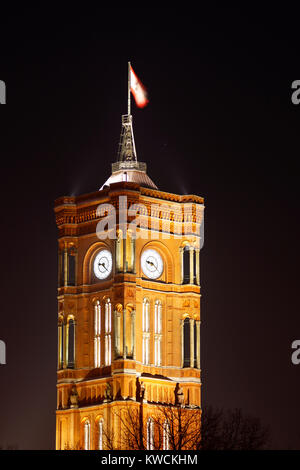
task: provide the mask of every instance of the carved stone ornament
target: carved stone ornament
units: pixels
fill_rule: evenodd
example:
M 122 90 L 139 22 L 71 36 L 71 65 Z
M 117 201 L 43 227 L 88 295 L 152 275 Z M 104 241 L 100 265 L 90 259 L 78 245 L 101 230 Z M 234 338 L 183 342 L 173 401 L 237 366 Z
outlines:
M 111 401 L 112 399 L 112 389 L 110 384 L 108 383 L 107 382 L 106 387 L 104 393 L 105 401 Z
M 75 384 L 74 384 L 71 391 L 70 398 L 70 408 L 78 408 L 78 394 L 77 389 Z
M 183 389 L 178 383 L 178 387 L 176 387 L 175 392 L 176 404 L 182 406 L 184 405 L 184 394 Z

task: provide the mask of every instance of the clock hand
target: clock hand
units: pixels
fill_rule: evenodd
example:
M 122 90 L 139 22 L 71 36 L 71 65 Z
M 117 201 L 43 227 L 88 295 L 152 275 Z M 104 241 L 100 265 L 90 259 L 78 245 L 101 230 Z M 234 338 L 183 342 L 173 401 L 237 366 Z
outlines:
M 108 269 L 106 267 L 104 261 L 102 264 L 100 261 L 98 265 L 100 265 L 104 267 L 104 269 L 108 271 Z
M 157 270 L 157 268 L 154 263 L 148 260 L 145 261 L 156 269 L 154 270 Z

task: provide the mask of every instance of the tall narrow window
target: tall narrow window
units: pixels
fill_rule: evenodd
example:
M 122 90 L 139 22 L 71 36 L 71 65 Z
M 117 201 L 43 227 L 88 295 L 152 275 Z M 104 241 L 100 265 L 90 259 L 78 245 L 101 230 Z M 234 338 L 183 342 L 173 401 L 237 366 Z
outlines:
M 191 319 L 187 318 L 184 320 L 183 329 L 183 339 L 184 343 L 183 352 L 184 356 L 183 367 L 190 367 L 190 320 Z
M 102 417 L 99 421 L 99 428 L 98 433 L 99 431 L 98 448 L 99 450 L 103 450 L 103 420 Z
M 170 432 L 170 425 L 168 421 L 169 420 L 165 420 L 163 426 L 163 450 L 169 450 L 170 446 L 169 444 Z
M 94 367 L 98 369 L 101 365 L 101 308 L 100 303 L 98 300 L 94 306 Z
M 154 424 L 152 418 L 149 418 L 147 422 L 147 450 L 153 450 L 154 448 Z
M 189 284 L 190 282 L 190 255 L 189 248 L 187 245 L 184 249 L 183 256 L 183 284 Z
M 74 368 L 75 364 L 75 324 L 73 319 L 68 319 L 67 330 L 67 367 L 70 368 Z
M 68 285 L 71 286 L 75 286 L 75 255 L 71 254 L 68 254 Z
M 160 300 L 155 301 L 154 323 L 154 363 L 157 367 L 161 365 L 161 353 L 162 331 L 162 305 Z
M 84 426 L 84 450 L 90 450 L 90 425 L 89 421 L 85 421 Z
M 105 303 L 105 365 L 107 366 L 111 364 L 111 304 L 110 299 L 107 299 Z
M 148 365 L 149 363 L 149 351 L 150 329 L 150 305 L 149 300 L 145 298 L 143 301 L 142 320 L 142 328 L 143 332 L 142 345 L 142 363 Z

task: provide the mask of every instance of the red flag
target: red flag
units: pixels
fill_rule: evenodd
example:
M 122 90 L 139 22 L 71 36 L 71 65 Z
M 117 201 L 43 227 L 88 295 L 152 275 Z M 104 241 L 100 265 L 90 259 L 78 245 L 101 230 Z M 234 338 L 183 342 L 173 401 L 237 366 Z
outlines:
M 135 99 L 135 101 L 138 107 L 142 108 L 146 106 L 147 105 L 149 101 L 147 96 L 147 92 L 145 88 L 142 83 L 136 75 L 131 66 L 130 67 L 130 81 L 131 91 Z

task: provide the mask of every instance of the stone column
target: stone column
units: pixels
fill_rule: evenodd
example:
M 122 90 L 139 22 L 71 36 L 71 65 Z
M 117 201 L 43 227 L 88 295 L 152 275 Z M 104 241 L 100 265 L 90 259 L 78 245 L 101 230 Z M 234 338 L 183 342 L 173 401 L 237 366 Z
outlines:
M 114 312 L 114 342 L 115 358 L 119 356 L 120 354 L 120 311 L 119 313 L 116 309 Z
M 68 255 L 67 248 L 64 248 L 64 255 L 63 253 L 64 259 L 64 280 L 63 285 L 66 286 L 67 286 L 68 282 Z
M 126 260 L 126 252 L 127 236 L 127 230 L 126 230 L 123 235 L 124 236 L 123 241 L 123 272 L 125 273 L 127 271 Z
M 131 315 L 131 341 L 132 353 L 132 357 L 135 361 L 136 355 L 136 351 L 135 340 L 136 336 L 135 329 L 135 310 L 132 310 Z
M 134 273 L 136 272 L 135 265 L 135 240 L 131 235 L 131 261 L 132 265 L 131 268 L 131 272 Z
M 194 247 L 191 246 L 189 250 L 190 260 L 190 284 L 194 284 Z
M 77 359 L 76 350 L 76 323 L 74 318 L 73 323 L 73 343 L 74 341 L 73 348 L 73 368 L 77 367 L 76 366 L 76 357 Z
M 184 247 L 181 247 L 180 250 L 180 284 L 183 284 L 184 280 Z
M 194 319 L 190 319 L 190 356 L 190 367 L 193 368 L 194 366 Z
M 63 351 L 62 349 L 64 341 L 63 340 L 63 333 L 64 329 L 63 326 L 63 322 L 62 322 L 58 324 L 58 369 L 61 369 L 63 366 Z
M 122 238 L 118 235 L 116 242 L 116 271 L 119 272 L 121 271 L 121 266 L 122 262 L 121 257 L 121 248 Z
M 69 323 L 68 320 L 65 326 L 65 342 L 64 346 L 65 354 L 64 368 L 67 368 L 68 366 L 68 359 L 69 341 Z
M 126 359 L 126 309 L 123 309 L 123 359 Z
M 196 325 L 197 343 L 197 358 L 196 356 L 197 364 L 197 368 L 200 369 L 200 320 L 198 320 L 197 322 L 196 320 Z

